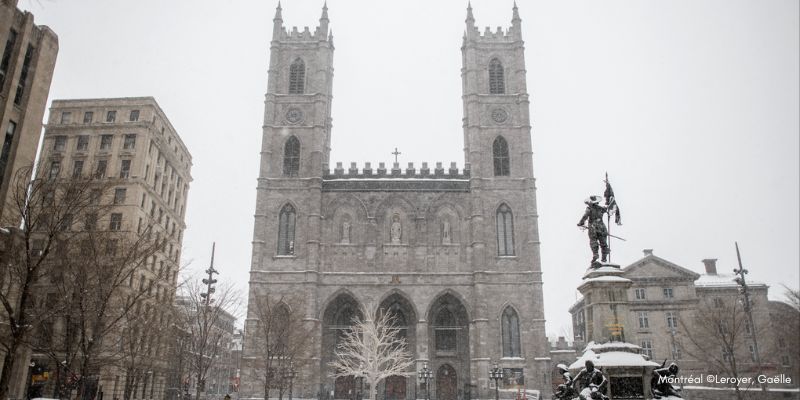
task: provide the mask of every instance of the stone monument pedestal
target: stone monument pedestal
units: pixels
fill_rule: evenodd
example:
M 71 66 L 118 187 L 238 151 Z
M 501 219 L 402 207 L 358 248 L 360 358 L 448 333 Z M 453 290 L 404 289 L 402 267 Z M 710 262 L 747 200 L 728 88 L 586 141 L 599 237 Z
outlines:
M 633 282 L 624 277 L 619 265 L 602 262 L 599 267 L 589 268 L 583 276 L 583 281 L 578 288 L 584 298 L 586 314 L 586 339 L 588 343 L 581 357 L 568 368 L 576 374 L 583 368 L 588 359 L 607 376 L 608 386 L 606 393 L 611 399 L 651 399 L 650 380 L 654 369 L 660 366 L 656 363 L 649 360 L 642 354 L 639 346 L 625 342 L 626 327 L 631 326 L 629 304 L 627 293 Z

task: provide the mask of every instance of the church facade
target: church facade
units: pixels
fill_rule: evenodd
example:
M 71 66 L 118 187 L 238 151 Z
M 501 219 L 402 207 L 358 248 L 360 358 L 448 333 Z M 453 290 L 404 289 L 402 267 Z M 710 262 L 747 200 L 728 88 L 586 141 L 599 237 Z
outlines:
M 379 399 L 424 399 L 426 387 L 420 385 L 416 373 L 426 365 L 432 370 L 430 398 L 447 400 L 494 397 L 494 387 L 488 372 L 496 362 L 507 373 L 500 389 L 522 388 L 550 390 L 549 346 L 545 335 L 537 208 L 532 161 L 531 127 L 520 16 L 515 5 L 509 29 L 480 32 L 468 7 L 462 51 L 465 167 L 424 163 L 420 166 L 335 164 L 330 168 L 333 47 L 326 7 L 315 31 L 285 30 L 279 5 L 274 20 L 257 193 L 248 312 L 244 330 L 254 332 L 258 319 L 253 305 L 260 296 L 303 293 L 303 316 L 314 336 L 311 361 L 299 368 L 292 388 L 294 398 L 355 398 L 356 381 L 351 378 L 332 378 L 328 363 L 333 360 L 337 338 L 364 305 L 395 312 L 416 364 L 407 377 L 390 377 L 378 386 Z M 241 398 L 264 398 L 263 383 L 258 381 L 258 354 L 246 338 L 243 352 Z

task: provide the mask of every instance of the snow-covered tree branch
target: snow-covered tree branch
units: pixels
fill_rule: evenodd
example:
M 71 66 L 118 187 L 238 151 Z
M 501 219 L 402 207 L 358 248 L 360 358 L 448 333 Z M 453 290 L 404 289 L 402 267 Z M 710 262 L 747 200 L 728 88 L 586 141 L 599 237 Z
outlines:
M 370 392 L 370 399 L 375 400 L 377 393 L 377 385 L 383 380 L 393 375 L 409 376 L 414 362 L 407 348 L 407 343 L 396 326 L 393 314 L 385 310 L 380 310 L 376 313 L 371 312 L 372 307 L 363 307 L 362 314 L 366 318 L 354 320 L 351 328 L 345 331 L 338 341 L 335 352 L 337 358 L 329 364 L 332 368 L 334 377 L 345 377 L 350 376 L 363 378 L 369 386 Z

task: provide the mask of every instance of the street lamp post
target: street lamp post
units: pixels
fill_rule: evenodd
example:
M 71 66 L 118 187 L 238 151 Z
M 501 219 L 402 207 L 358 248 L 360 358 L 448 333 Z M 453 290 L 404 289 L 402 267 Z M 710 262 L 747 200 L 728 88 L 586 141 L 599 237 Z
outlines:
M 430 391 L 429 382 L 432 377 L 432 371 L 428 368 L 428 364 L 429 363 L 425 362 L 422 369 L 417 373 L 419 374 L 418 378 L 421 384 L 425 384 L 426 400 L 430 400 Z
M 496 400 L 499 400 L 499 380 L 503 379 L 503 369 L 498 367 L 497 363 L 494 363 L 493 368 L 489 372 L 489 376 L 490 380 L 495 380 L 495 388 Z

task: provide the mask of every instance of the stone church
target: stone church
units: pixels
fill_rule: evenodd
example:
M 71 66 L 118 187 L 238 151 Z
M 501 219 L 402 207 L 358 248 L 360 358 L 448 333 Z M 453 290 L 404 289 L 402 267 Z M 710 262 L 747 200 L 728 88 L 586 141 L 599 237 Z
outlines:
M 378 385 L 379 399 L 424 399 L 425 389 L 416 376 L 426 363 L 431 370 L 430 398 L 449 400 L 493 397 L 495 389 L 488 372 L 496 362 L 506 372 L 500 387 L 516 393 L 517 388 L 549 390 L 549 348 L 545 334 L 537 206 L 532 161 L 531 127 L 521 21 L 515 4 L 509 29 L 479 32 L 469 6 L 462 48 L 463 117 L 465 168 L 437 163 L 379 165 L 330 163 L 334 48 L 326 7 L 313 31 L 284 28 L 280 4 L 275 14 L 265 105 L 260 171 L 258 182 L 246 331 L 255 331 L 257 320 L 253 304 L 259 296 L 301 292 L 306 300 L 304 315 L 314 334 L 313 360 L 300 368 L 292 389 L 294 398 L 356 398 L 356 379 L 332 378 L 328 363 L 333 359 L 337 337 L 349 325 L 364 303 L 395 312 L 416 364 L 407 377 L 393 376 Z M 251 370 L 259 354 L 246 341 L 244 345 L 241 398 L 264 398 L 263 388 Z

